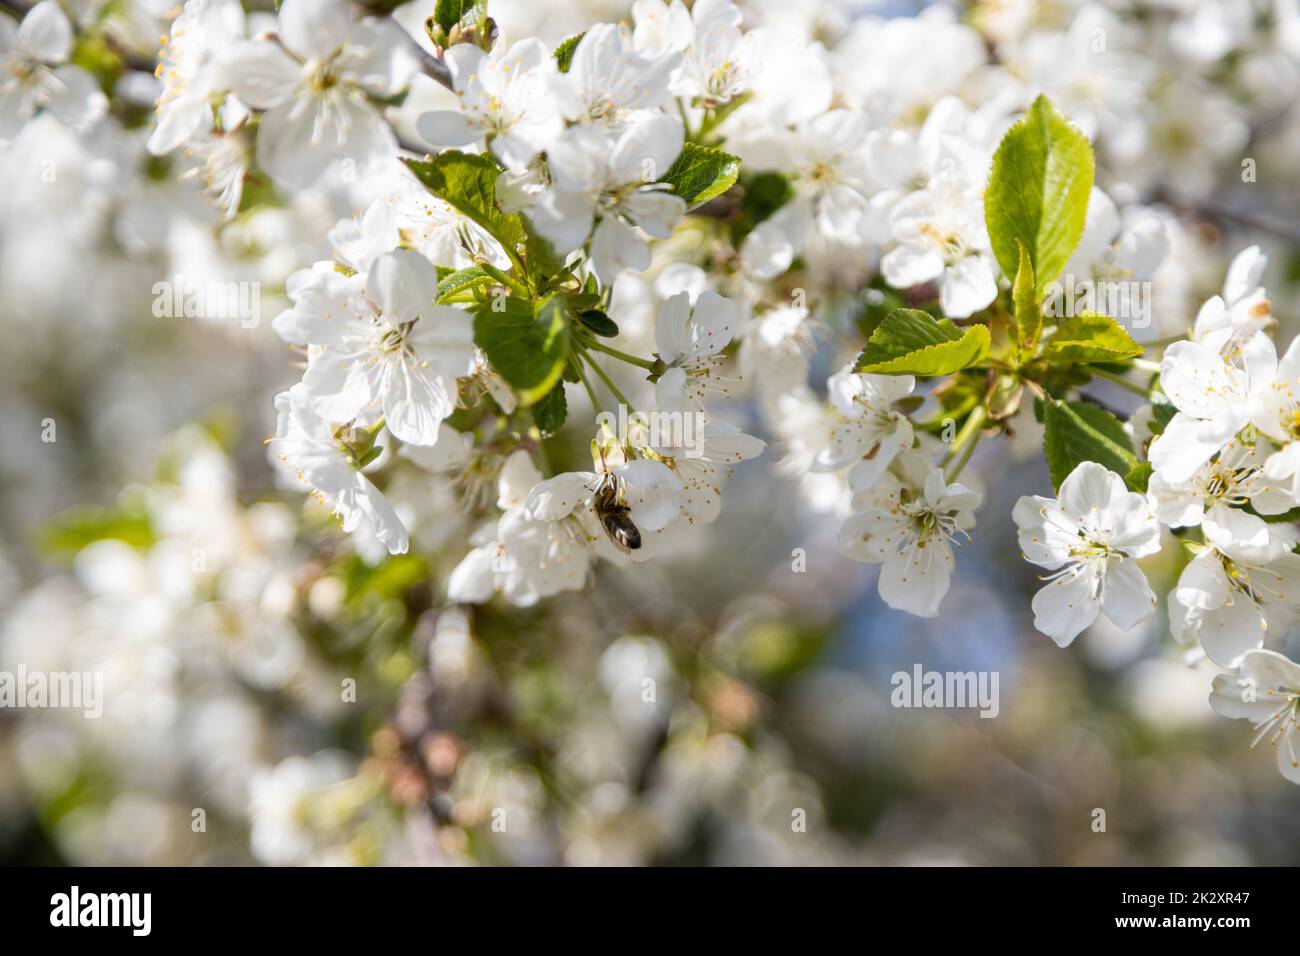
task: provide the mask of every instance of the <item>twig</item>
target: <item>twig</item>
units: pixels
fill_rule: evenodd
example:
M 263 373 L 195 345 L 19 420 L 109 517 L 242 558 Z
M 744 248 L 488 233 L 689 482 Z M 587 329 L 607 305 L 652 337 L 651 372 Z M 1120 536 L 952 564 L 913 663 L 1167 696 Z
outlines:
M 412 37 L 411 44 L 415 49 L 424 73 L 449 90 L 454 90 L 450 71 L 443 60 L 426 50 Z

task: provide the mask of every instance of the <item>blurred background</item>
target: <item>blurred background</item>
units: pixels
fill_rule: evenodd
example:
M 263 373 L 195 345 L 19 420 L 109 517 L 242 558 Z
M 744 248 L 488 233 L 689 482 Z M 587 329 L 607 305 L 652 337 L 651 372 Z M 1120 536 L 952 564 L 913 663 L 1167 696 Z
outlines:
M 0 152 L 0 652 L 0 670 L 101 671 L 109 703 L 98 720 L 74 711 L 0 709 L 0 862 L 35 864 L 951 864 L 955 865 L 1288 864 L 1300 862 L 1300 791 L 1278 775 L 1270 753 L 1251 750 L 1249 725 L 1216 717 L 1206 702 L 1214 667 L 1183 657 L 1162 614 L 1128 635 L 1102 621 L 1066 651 L 1033 630 L 1029 598 L 1041 583 L 1019 555 L 1010 511 L 1018 496 L 1051 488 L 1031 416 L 1009 441 L 983 442 L 967 472 L 987 493 L 940 618 L 925 621 L 885 608 L 875 594 L 875 571 L 835 552 L 836 521 L 780 462 L 789 450 L 742 395 L 728 414 L 771 443 L 764 456 L 737 469 L 717 524 L 679 553 L 627 571 L 600 564 L 591 588 L 526 609 L 445 607 L 445 577 L 465 553 L 473 522 L 457 515 L 450 482 L 413 470 L 394 477 L 416 547 L 394 558 L 340 534 L 314 503 L 276 479 L 261 442 L 274 430 L 271 396 L 297 379 L 291 354 L 269 328 L 290 272 L 331 254 L 325 232 L 364 195 L 300 195 L 287 204 L 254 204 L 224 224 L 189 181 L 153 169 L 142 118 L 124 110 L 85 134 L 40 115 Z M 1280 342 L 1294 335 L 1300 268 L 1300 32 L 1292 3 L 1119 2 L 1103 5 L 1125 31 L 1138 85 L 1099 113 L 1099 185 L 1164 217 L 1171 251 L 1157 276 L 1154 340 L 1183 332 L 1241 248 L 1260 245 Z M 1004 0 L 926 12 L 981 35 L 992 68 L 1027 76 L 1049 42 L 1066 43 L 1081 3 Z M 154 316 L 155 283 L 177 275 L 259 282 L 261 323 Z M 893 708 L 891 675 L 924 670 L 998 672 L 1000 713 Z M 490 0 L 505 39 L 535 34 L 554 44 L 597 20 L 626 17 L 624 3 Z M 744 3 L 747 19 L 839 38 L 878 18 L 917 14 L 919 4 Z M 151 61 L 171 2 L 86 3 L 66 4 L 79 22 L 104 24 L 115 45 Z M 822 313 L 814 388 L 852 351 L 852 327 L 870 303 L 861 298 Z M 584 425 L 548 442 L 548 460 L 577 464 L 589 437 Z M 1139 153 L 1107 151 L 1108 123 L 1145 131 Z M 1172 586 L 1178 566 L 1145 567 L 1158 594 Z M 1092 96 L 1114 76 L 1071 79 L 1075 94 Z M 414 2 L 398 12 L 415 33 L 430 4 Z M 973 73 L 928 96 L 977 88 Z M 1131 395 L 1097 392 L 1115 407 L 1131 407 Z M 1242 156 L 1256 160 L 1258 177 L 1243 182 Z

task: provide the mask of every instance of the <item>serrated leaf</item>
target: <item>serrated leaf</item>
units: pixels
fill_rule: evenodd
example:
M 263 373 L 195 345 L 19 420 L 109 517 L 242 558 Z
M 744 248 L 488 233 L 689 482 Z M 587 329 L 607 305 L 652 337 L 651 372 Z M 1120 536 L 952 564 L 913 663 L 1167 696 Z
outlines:
M 445 298 L 477 285 L 493 281 L 492 277 L 477 266 L 451 272 L 438 282 L 435 293 L 435 301 L 440 301 Z
M 495 188 L 500 169 L 490 156 L 449 150 L 428 161 L 402 158 L 424 186 L 488 231 L 512 254 L 527 239 L 521 218 L 517 215 L 503 213 L 495 204 Z
M 566 39 L 557 46 L 553 55 L 560 72 L 567 73 L 570 67 L 578 45 L 585 35 L 585 31 Z
M 1026 245 L 1018 240 L 1019 262 L 1013 286 L 1013 304 L 1020 355 L 1030 354 L 1037 342 L 1042 330 L 1042 313 L 1037 298 L 1033 267 Z
M 739 174 L 740 162 L 738 158 L 719 149 L 687 142 L 676 160 L 660 181 L 673 185 L 675 194 L 680 197 L 692 208 L 720 195 L 735 183 Z
M 546 395 L 531 407 L 532 417 L 543 437 L 548 437 L 559 432 L 563 426 L 567 415 L 567 402 L 564 383 L 562 378 Z
M 569 333 L 562 295 L 546 300 L 535 310 L 531 301 L 512 296 L 496 300 L 503 304 L 494 308 L 494 301 L 485 302 L 475 311 L 474 332 L 476 344 L 483 349 L 492 365 L 515 391 L 522 405 L 530 405 L 542 399 L 556 384 L 563 374 L 568 355 Z
M 961 329 L 948 320 L 937 321 L 926 312 L 912 309 L 898 309 L 888 314 L 872 334 L 871 338 L 855 364 L 855 371 L 868 373 L 931 376 L 945 375 L 970 366 L 988 357 L 990 349 L 990 336 L 986 326 L 976 325 Z
M 1086 313 L 1063 319 L 1048 340 L 1043 351 L 1044 358 L 1054 366 L 1120 362 L 1142 355 L 1143 349 L 1113 318 L 1095 313 Z
M 984 198 L 987 227 L 995 256 L 1005 276 L 1015 276 L 1019 263 L 1019 242 L 1027 246 L 1039 290 L 1058 277 L 1077 245 L 1082 234 L 1094 176 L 1094 157 L 1087 139 L 1043 96 L 1038 96 L 1024 117 L 1006 133 L 996 152 Z
M 1108 411 L 1090 403 L 1050 400 L 1043 405 L 1042 414 L 1045 429 L 1044 448 L 1054 488 L 1059 489 L 1061 482 L 1083 461 L 1097 462 L 1126 479 L 1138 469 L 1139 462 L 1133 451 L 1131 440 L 1118 419 Z

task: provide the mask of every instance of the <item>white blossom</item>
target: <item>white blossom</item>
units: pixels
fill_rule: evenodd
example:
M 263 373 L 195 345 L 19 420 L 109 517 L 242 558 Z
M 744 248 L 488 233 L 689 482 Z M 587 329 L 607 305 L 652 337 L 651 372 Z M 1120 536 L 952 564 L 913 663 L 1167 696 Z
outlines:
M 937 616 L 940 603 L 948 590 L 954 565 L 953 541 L 968 535 L 975 523 L 973 512 L 980 504 L 983 496 L 959 483 L 948 483 L 941 468 L 927 468 L 923 461 L 906 458 L 898 476 L 890 474 L 862 497 L 860 508 L 844 522 L 839 533 L 839 551 L 856 560 L 882 564 L 878 592 L 888 606 L 923 617 Z
M 362 464 L 348 441 L 348 427 L 334 425 L 319 416 L 312 408 L 302 383 L 276 397 L 275 405 L 278 417 L 275 437 L 269 441 L 275 455 L 293 469 L 300 479 L 312 487 L 327 507 L 341 519 L 343 532 L 351 532 L 364 524 L 393 554 L 405 553 L 408 547 L 408 534 L 402 522 L 384 496 L 361 471 Z
M 1077 466 L 1061 484 L 1057 500 L 1032 495 L 1020 498 L 1012 513 L 1019 530 L 1019 544 L 1027 561 L 1054 572 L 1032 601 L 1036 628 L 1064 647 L 1103 614 L 1126 631 L 1146 619 L 1155 608 L 1156 597 L 1135 560 L 1159 551 L 1159 527 L 1144 496 L 1127 490 L 1122 479 L 1099 464 L 1085 461 Z
M 69 63 L 73 45 L 73 27 L 56 0 L 44 0 L 29 8 L 16 28 L 8 15 L 0 15 L 0 143 L 12 140 L 37 110 L 43 108 L 72 129 L 83 129 L 105 113 L 108 101 L 91 75 L 79 67 Z
M 507 47 L 499 45 L 488 54 L 472 44 L 461 43 L 448 50 L 445 58 L 461 109 L 428 111 L 419 118 L 419 132 L 429 143 L 439 146 L 464 146 L 484 142 L 509 170 L 522 174 L 536 155 L 546 149 L 561 130 L 563 122 L 554 95 L 556 68 L 550 52 L 536 39 L 526 39 Z
M 232 44 L 220 57 L 219 70 L 224 83 L 249 105 L 265 112 L 259 129 L 256 154 L 260 166 L 288 187 L 312 186 L 339 160 L 351 161 L 356 176 L 393 154 L 396 142 L 391 129 L 370 97 L 386 98 L 407 87 L 416 65 L 400 29 L 389 20 L 373 18 L 353 20 L 351 5 L 344 0 L 285 0 L 280 6 L 275 36 Z
M 1289 781 L 1300 784 L 1300 754 L 1297 750 L 1296 731 L 1300 709 L 1300 667 L 1283 655 L 1269 650 L 1253 650 L 1246 653 L 1236 673 L 1216 675 L 1209 699 L 1210 706 L 1221 716 L 1251 721 L 1256 732 L 1251 748 L 1266 741 L 1274 748 L 1279 771 Z

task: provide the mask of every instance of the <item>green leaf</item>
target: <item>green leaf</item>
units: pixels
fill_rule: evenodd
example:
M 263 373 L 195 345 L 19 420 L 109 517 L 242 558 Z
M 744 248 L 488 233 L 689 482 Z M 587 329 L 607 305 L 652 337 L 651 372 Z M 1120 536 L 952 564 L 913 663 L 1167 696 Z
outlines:
M 866 347 L 857 360 L 855 371 L 868 373 L 931 376 L 945 375 L 973 365 L 990 355 L 990 337 L 986 326 L 976 325 L 961 329 L 948 320 L 937 321 L 928 313 L 913 309 L 898 309 L 888 314 L 873 333 Z
M 1143 350 L 1121 326 L 1109 317 L 1095 313 L 1085 313 L 1082 315 L 1063 319 L 1048 340 L 1043 352 L 1044 358 L 1054 365 L 1070 365 L 1121 362 L 1141 355 Z
M 151 546 L 156 540 L 148 515 L 141 510 L 111 509 L 88 506 L 74 509 L 52 518 L 40 531 L 38 542 L 42 550 L 51 555 L 70 555 L 97 541 L 110 539 L 121 541 L 133 547 L 142 548 Z
M 520 216 L 504 214 L 495 204 L 495 184 L 501 170 L 490 156 L 449 150 L 428 161 L 406 158 L 402 159 L 424 186 L 488 231 L 505 247 L 507 253 L 514 255 L 527 237 Z
M 563 271 L 564 259 L 556 254 L 550 243 L 534 231 L 521 215 L 503 213 L 495 203 L 495 185 L 501 169 L 490 156 L 449 150 L 428 161 L 407 158 L 403 160 L 426 188 L 472 219 L 495 237 L 511 258 L 518 262 L 519 248 L 523 246 L 531 277 L 539 282 L 532 288 L 542 288 L 541 282 Z
M 720 195 L 736 182 L 740 168 L 740 159 L 715 147 L 707 147 L 688 142 L 684 146 L 682 152 L 661 180 L 673 186 L 676 193 L 692 208 Z
M 433 19 L 445 34 L 450 32 L 454 26 L 459 24 L 467 27 L 478 22 L 486 17 L 486 0 L 437 0 Z
M 585 35 L 583 32 L 567 38 L 556 47 L 553 55 L 560 72 L 567 73 L 571 65 L 577 47 Z
M 745 237 L 758 225 L 769 218 L 794 195 L 794 187 L 784 174 L 774 171 L 766 171 L 744 177 L 740 182 L 742 193 L 740 213 L 732 227 L 732 242 L 738 249 Z
M 1044 96 L 1038 96 L 1024 117 L 1006 133 L 995 154 L 984 200 L 987 227 L 995 256 L 1005 276 L 1016 275 L 1019 264 L 1019 242 L 1027 247 L 1039 290 L 1058 277 L 1081 238 L 1094 176 L 1094 158 L 1089 142 Z
M 584 326 L 599 336 L 611 338 L 619 335 L 619 326 L 603 310 L 593 308 L 584 310 L 577 315 Z
M 1054 487 L 1059 490 L 1060 485 L 1079 463 L 1086 461 L 1096 462 L 1128 480 L 1140 466 L 1129 437 L 1120 421 L 1108 411 L 1090 403 L 1050 400 L 1042 407 L 1045 429 L 1044 448 Z
M 439 301 L 479 284 L 493 281 L 491 277 L 478 266 L 474 266 L 449 273 L 440 280 L 436 286 L 435 301 Z
M 1153 437 L 1162 434 L 1177 412 L 1176 406 L 1160 391 L 1156 391 L 1152 397 L 1152 419 L 1150 425 L 1150 430 Z
M 1154 471 L 1152 466 L 1146 462 L 1142 462 L 1125 476 L 1125 483 L 1133 491 L 1145 494 L 1148 489 L 1149 481 Z
M 539 282 L 536 288 L 544 288 L 543 283 L 564 270 L 565 258 L 558 255 L 549 241 L 533 230 L 528 219 L 520 217 L 522 227 L 525 233 L 525 257 L 527 266 L 530 272 Z
M 475 312 L 474 331 L 476 344 L 483 349 L 492 365 L 514 389 L 522 405 L 530 405 L 542 399 L 562 377 L 568 355 L 569 331 L 563 296 L 556 296 L 546 300 L 535 311 L 531 301 L 512 296 L 483 303 Z
M 563 378 L 541 399 L 531 407 L 532 417 L 543 437 L 549 437 L 559 432 L 564 424 L 567 413 L 567 403 Z
M 922 430 L 938 434 L 963 419 L 978 405 L 982 404 L 987 390 L 986 378 L 982 372 L 972 370 L 947 378 L 930 393 L 939 406 L 927 420 L 917 423 Z
M 344 601 L 350 607 L 356 607 L 366 598 L 385 600 L 399 599 L 410 589 L 428 581 L 431 572 L 427 560 L 414 554 L 400 554 L 387 557 L 377 565 L 371 566 L 356 556 L 350 556 L 341 569 L 344 586 Z
M 1037 343 L 1042 327 L 1042 314 L 1037 298 L 1033 267 L 1026 244 L 1018 240 L 1019 254 L 1019 263 L 1013 286 L 1013 303 L 1017 333 L 1017 341 L 1022 355 L 1030 354 Z

